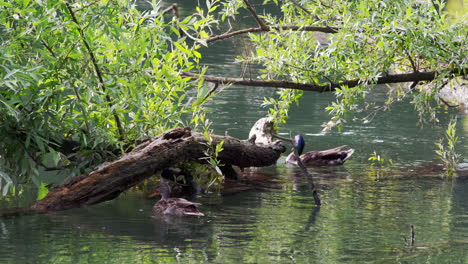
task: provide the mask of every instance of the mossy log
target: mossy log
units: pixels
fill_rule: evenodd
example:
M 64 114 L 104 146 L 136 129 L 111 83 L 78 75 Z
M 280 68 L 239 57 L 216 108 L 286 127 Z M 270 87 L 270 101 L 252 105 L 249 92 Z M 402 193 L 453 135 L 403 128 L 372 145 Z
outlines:
M 202 134 L 193 132 L 190 127 L 184 128 L 175 128 L 142 143 L 132 150 L 113 162 L 106 162 L 90 173 L 79 176 L 66 183 L 51 190 L 45 198 L 37 202 L 28 208 L 22 208 L 16 209 L 19 214 L 55 211 L 81 207 L 95 204 L 116 198 L 123 192 L 159 171 L 184 161 L 197 160 L 206 157 L 205 152 L 210 144 Z M 257 145 L 247 140 L 241 140 L 233 137 L 212 135 L 212 144 L 217 144 L 224 140 L 223 150 L 219 154 L 218 158 L 222 164 L 238 166 L 242 168 L 249 167 L 261 167 L 275 164 L 281 153 L 285 152 L 285 147 L 278 141 L 268 145 Z M 0 215 L 13 215 L 15 210 L 1 211 Z

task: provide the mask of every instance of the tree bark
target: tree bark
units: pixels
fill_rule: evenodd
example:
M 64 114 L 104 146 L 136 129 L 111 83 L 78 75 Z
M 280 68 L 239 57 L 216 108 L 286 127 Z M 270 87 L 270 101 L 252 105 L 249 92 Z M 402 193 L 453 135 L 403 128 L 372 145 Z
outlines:
M 36 213 L 63 210 L 91 205 L 116 198 L 119 194 L 155 174 L 156 172 L 184 161 L 197 160 L 206 156 L 205 152 L 209 143 L 202 134 L 193 132 L 188 128 L 175 128 L 144 142 L 131 151 L 113 162 L 104 163 L 93 172 L 74 178 L 69 182 L 51 190 L 45 198 L 28 208 L 18 208 L 15 214 Z M 222 164 L 235 165 L 241 167 L 259 167 L 273 165 L 285 150 L 284 146 L 278 141 L 266 146 L 256 145 L 246 140 L 240 140 L 232 137 L 212 135 L 212 144 L 217 144 L 224 140 L 223 150 L 219 153 L 218 157 Z M 14 215 L 15 210 L 1 211 L 0 215 Z

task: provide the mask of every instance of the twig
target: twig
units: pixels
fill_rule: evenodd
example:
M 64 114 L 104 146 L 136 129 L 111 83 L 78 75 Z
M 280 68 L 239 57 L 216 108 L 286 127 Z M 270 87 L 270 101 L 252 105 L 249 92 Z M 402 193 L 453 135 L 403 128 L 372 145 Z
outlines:
M 292 144 L 294 151 L 294 155 L 296 155 L 297 163 L 298 165 L 301 169 L 304 175 L 305 175 L 310 187 L 314 200 L 316 206 L 319 207 L 321 206 L 321 201 L 319 195 L 317 191 L 312 177 L 305 166 L 302 162 L 298 153 L 293 139 L 283 137 L 276 135 L 272 135 L 272 137 L 280 139 L 286 141 L 290 142 Z
M 49 45 L 43 40 L 41 39 L 40 41 L 42 45 L 46 48 L 53 57 L 57 59 L 56 55 Z
M 95 0 L 95 1 L 88 3 L 85 5 L 80 5 L 78 9 L 77 7 L 75 10 L 75 12 L 78 12 L 89 7 L 98 3 L 102 1 L 98 0 Z
M 327 7 L 325 8 L 330 8 L 331 10 L 332 6 L 324 4 L 322 1 L 318 0 L 318 1 L 320 4 L 321 5 Z
M 414 72 L 419 72 L 419 71 L 414 61 L 407 50 L 403 47 L 402 47 L 410 62 L 412 66 Z
M 451 108 L 459 107 L 459 105 L 452 105 L 445 100 L 442 96 L 438 96 L 439 100 L 447 106 Z M 448 81 L 445 81 L 438 89 L 439 91 L 443 89 L 448 83 Z
M 172 5 L 165 9 L 159 12 L 162 14 L 165 14 L 171 11 L 173 11 L 173 16 L 177 18 L 178 20 L 179 16 L 178 12 L 178 8 L 177 4 L 172 4 Z
M 294 0 L 288 0 L 305 12 L 310 15 L 312 14 L 310 11 L 296 1 Z
M 440 102 L 441 101 L 447 106 L 451 108 L 459 107 L 459 105 L 452 105 L 450 104 L 441 97 L 439 97 Z
M 206 101 L 206 99 L 210 97 L 216 90 L 218 88 L 219 84 L 214 84 L 214 87 L 211 89 L 210 90 L 202 100 L 202 103 Z
M 299 7 L 299 8 L 305 12 L 310 15 L 313 15 L 316 20 L 319 21 L 321 20 L 320 17 L 314 14 L 313 14 L 307 9 L 296 1 L 294 0 L 288 0 L 290 1 L 295 5 Z M 330 29 L 332 28 L 329 26 L 325 26 Z M 323 6 L 330 8 L 330 7 L 325 5 Z M 320 4 L 324 5 L 321 1 Z
M 247 8 L 254 18 L 259 26 L 259 27 L 265 31 L 267 31 L 269 30 L 269 26 L 266 25 L 260 18 L 257 14 L 255 10 L 248 1 L 249 0 L 243 0 L 243 1 Z
M 431 0 L 433 6 L 437 13 L 439 17 L 440 19 L 441 17 L 439 9 L 434 1 L 435 0 Z

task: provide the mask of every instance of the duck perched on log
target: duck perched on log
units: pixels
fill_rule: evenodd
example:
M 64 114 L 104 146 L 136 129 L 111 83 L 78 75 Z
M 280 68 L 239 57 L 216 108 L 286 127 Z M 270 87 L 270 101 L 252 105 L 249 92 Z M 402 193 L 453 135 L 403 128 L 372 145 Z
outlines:
M 302 163 L 306 166 L 312 167 L 317 166 L 330 166 L 341 165 L 354 153 L 354 149 L 350 149 L 344 150 L 343 149 L 349 146 L 345 145 L 330 149 L 321 151 L 313 151 L 302 154 L 305 146 L 305 141 L 303 137 L 299 135 L 296 135 L 294 141 L 294 145 L 297 150 L 297 152 L 300 156 Z M 297 164 L 297 157 L 293 151 L 286 159 L 286 163 Z
M 204 214 L 197 210 L 197 206 L 202 204 L 194 203 L 182 198 L 169 198 L 170 193 L 171 189 L 168 183 L 163 180 L 156 189 L 161 195 L 161 199 L 154 205 L 153 209 L 153 213 L 157 214 L 179 216 L 186 216 L 190 215 L 195 216 L 204 216 Z

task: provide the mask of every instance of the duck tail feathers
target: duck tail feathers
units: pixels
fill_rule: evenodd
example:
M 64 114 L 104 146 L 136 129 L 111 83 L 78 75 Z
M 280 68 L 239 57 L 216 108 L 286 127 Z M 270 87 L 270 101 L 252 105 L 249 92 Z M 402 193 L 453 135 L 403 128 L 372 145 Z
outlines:
M 204 216 L 204 214 L 200 212 L 184 212 L 184 215 L 200 216 Z
M 350 149 L 346 151 L 347 153 L 347 154 L 344 160 L 343 161 L 343 162 L 350 158 L 354 152 L 354 149 Z

